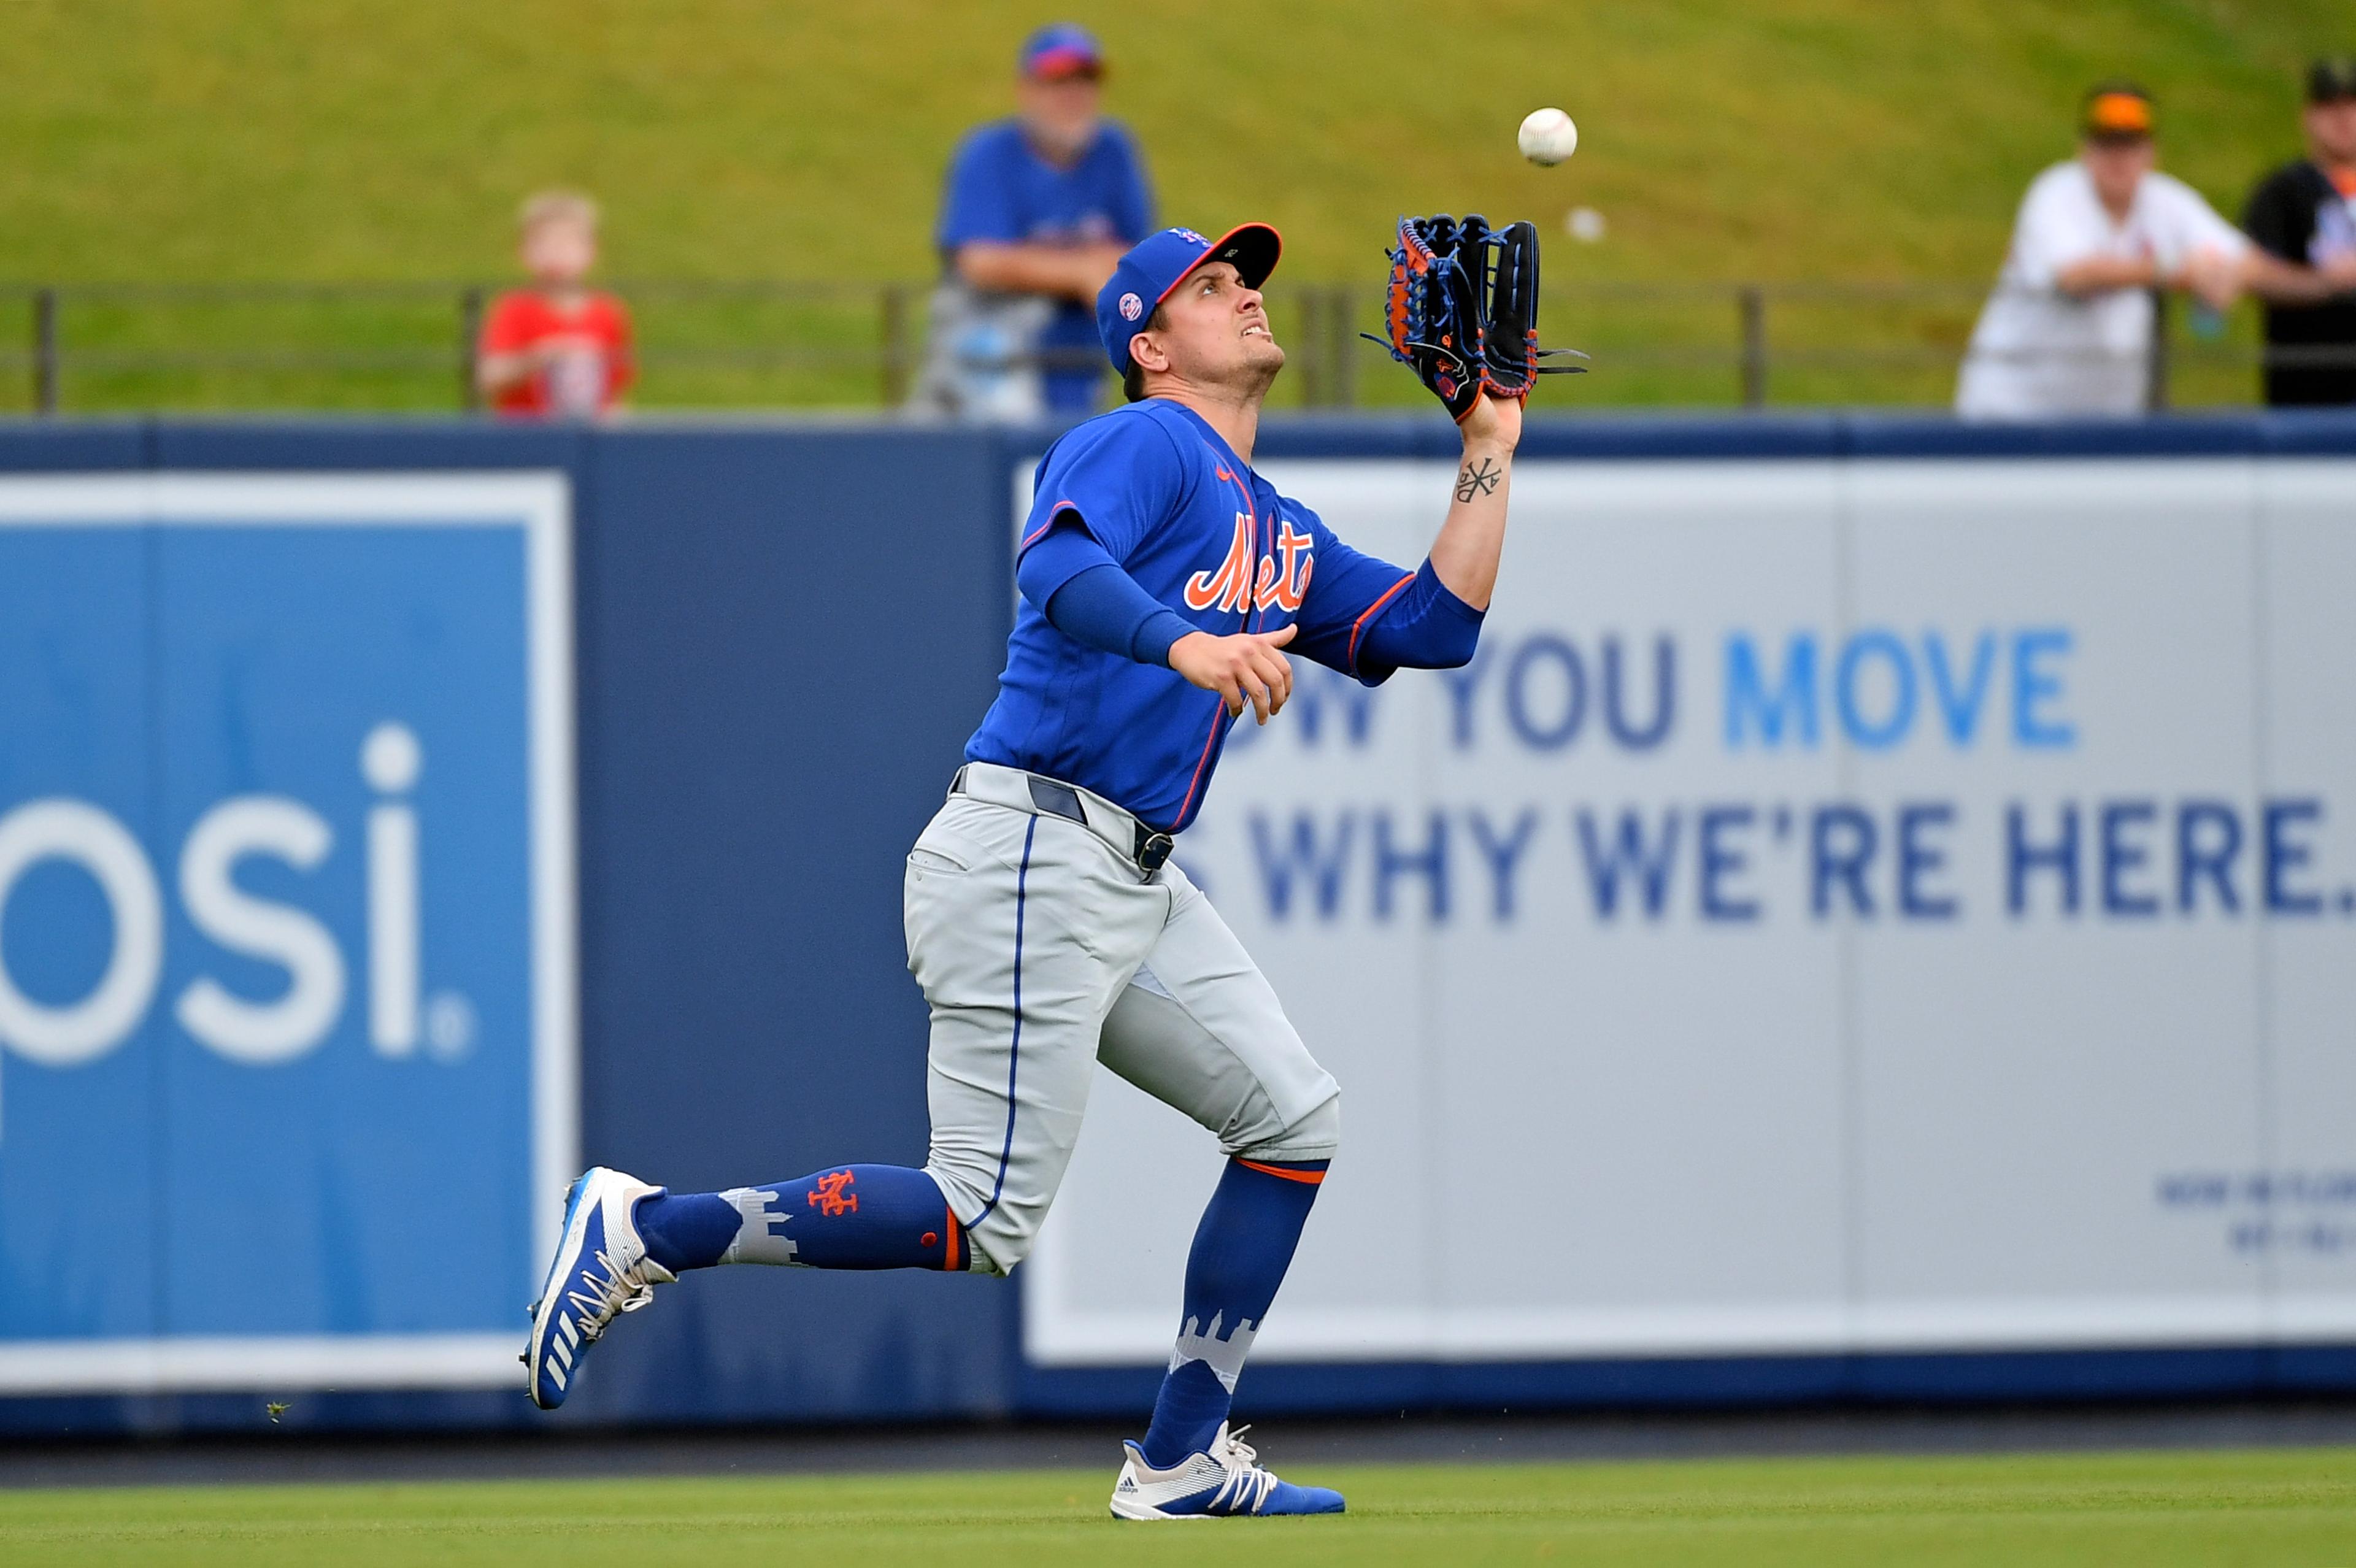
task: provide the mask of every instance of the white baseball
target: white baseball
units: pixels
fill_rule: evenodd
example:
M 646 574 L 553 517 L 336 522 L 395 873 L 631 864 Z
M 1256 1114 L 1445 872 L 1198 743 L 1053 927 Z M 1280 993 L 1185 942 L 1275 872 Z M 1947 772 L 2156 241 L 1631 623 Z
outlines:
M 1527 161 L 1548 167 L 1564 162 L 1573 155 L 1578 143 L 1578 129 L 1569 115 L 1561 109 L 1549 107 L 1532 112 L 1521 123 L 1518 133 L 1519 149 Z

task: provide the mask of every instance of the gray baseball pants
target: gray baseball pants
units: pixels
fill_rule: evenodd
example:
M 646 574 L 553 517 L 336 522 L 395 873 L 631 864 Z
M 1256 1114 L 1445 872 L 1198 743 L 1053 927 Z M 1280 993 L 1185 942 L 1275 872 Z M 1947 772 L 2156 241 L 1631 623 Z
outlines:
M 1226 1154 L 1274 1160 L 1330 1159 L 1339 1147 L 1339 1085 L 1311 1056 L 1266 979 L 1208 901 L 1173 861 L 1148 875 L 1134 859 L 1136 825 L 1130 814 L 1092 794 L 1058 785 L 1048 799 L 1076 804 L 1086 823 L 1044 809 L 1027 773 L 973 763 L 907 857 L 904 905 L 909 967 L 931 1007 L 927 1089 L 933 1136 L 926 1168 L 969 1232 L 979 1266 L 1002 1275 L 1027 1255 L 1075 1147 L 1097 1061 L 1214 1132 Z

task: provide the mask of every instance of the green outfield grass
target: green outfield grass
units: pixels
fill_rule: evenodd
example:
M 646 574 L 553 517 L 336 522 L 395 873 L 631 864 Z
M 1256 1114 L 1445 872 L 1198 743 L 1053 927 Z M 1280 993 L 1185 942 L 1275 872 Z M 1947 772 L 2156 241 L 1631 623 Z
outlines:
M 266 1568 L 275 1564 L 546 1564 L 571 1567 L 808 1563 L 977 1568 L 1224 1561 L 1267 1568 L 1315 1564 L 1806 1565 L 2040 1565 L 2344 1564 L 2356 1560 L 2356 1450 L 1989 1457 L 1339 1468 L 1310 1477 L 1347 1488 L 1354 1509 L 1346 1519 L 1155 1528 L 1114 1524 L 1102 1511 L 1108 1472 L 744 1479 L 93 1490 L 0 1494 L 0 1560 L 25 1568 L 158 1563 Z
M 2164 162 L 2231 211 L 2261 169 L 2296 149 L 2297 70 L 2310 53 L 2356 45 L 2345 0 L 1291 0 L 1226 14 L 1078 0 L 873 0 L 828 6 L 735 0 L 16 0 L 1 30 L 0 283 L 303 282 L 436 283 L 504 277 L 517 197 L 550 181 L 589 187 L 607 207 L 611 271 L 633 278 L 926 281 L 940 170 L 959 132 L 1006 109 L 1013 42 L 1040 19 L 1074 13 L 1101 30 L 1115 63 L 1108 104 L 1141 133 L 1169 217 L 1206 228 L 1262 217 L 1287 234 L 1286 281 L 1373 281 L 1382 236 L 1399 212 L 1477 208 L 1540 223 L 1554 279 L 1646 284 L 1711 280 L 1981 280 L 1992 274 L 2025 183 L 2069 148 L 2072 106 L 2091 80 L 2125 71 L 2161 95 Z M 337 349 L 338 367 L 79 364 L 68 373 L 67 406 L 447 407 L 455 400 L 456 311 L 446 300 L 128 306 L 68 295 L 62 327 L 73 350 Z M 873 401 L 878 312 L 711 298 L 647 305 L 648 405 Z M 1676 356 L 1725 352 L 1734 335 L 1729 301 L 1701 297 L 1565 303 L 1564 331 L 1620 356 L 1563 402 L 1730 401 L 1733 372 Z M 1972 314 L 1953 304 L 1868 313 L 1778 310 L 1772 334 L 1781 347 L 1953 348 Z M 1834 401 L 1940 401 L 1946 374 L 1866 360 L 1779 375 L 1776 397 Z M 1547 101 L 1569 107 L 1583 127 L 1579 156 L 1554 172 L 1522 164 L 1511 144 L 1521 113 Z M 23 405 L 26 304 L 0 294 L 0 408 Z M 806 356 L 800 363 L 664 361 L 662 351 L 755 344 Z M 1419 396 L 1370 357 L 1356 362 L 1362 401 Z M 1609 233 L 1590 247 L 1560 237 L 1573 205 L 1601 210 Z M 2240 371 L 2199 381 L 2200 399 L 2246 395 Z

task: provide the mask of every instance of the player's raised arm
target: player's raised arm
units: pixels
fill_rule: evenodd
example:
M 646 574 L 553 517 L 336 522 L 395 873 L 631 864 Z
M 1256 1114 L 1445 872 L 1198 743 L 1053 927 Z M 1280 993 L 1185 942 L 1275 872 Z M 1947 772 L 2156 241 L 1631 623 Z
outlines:
M 1453 483 L 1452 500 L 1430 552 L 1430 564 L 1443 586 L 1473 610 L 1486 611 L 1494 592 L 1505 535 L 1513 455 L 1522 432 L 1523 406 L 1519 401 L 1482 396 L 1459 422 L 1463 443 L 1461 464 Z
M 1348 548 L 1315 520 L 1317 566 L 1301 612 L 1303 635 L 1294 651 L 1372 685 L 1399 668 L 1457 668 L 1472 661 L 1496 580 L 1505 528 L 1511 466 L 1522 423 L 1519 401 L 1479 397 L 1459 422 L 1464 443 L 1448 512 L 1426 561 L 1413 572 Z

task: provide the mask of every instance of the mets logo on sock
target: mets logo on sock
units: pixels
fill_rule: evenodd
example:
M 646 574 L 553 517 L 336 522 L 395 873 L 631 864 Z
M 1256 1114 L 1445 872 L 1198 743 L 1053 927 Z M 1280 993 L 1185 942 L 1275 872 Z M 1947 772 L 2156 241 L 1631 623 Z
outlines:
M 1248 512 L 1237 512 L 1228 552 L 1218 567 L 1194 574 L 1183 592 L 1187 607 L 1197 611 L 1216 608 L 1239 613 L 1276 606 L 1289 613 L 1298 612 L 1303 601 L 1313 564 L 1313 538 L 1297 531 L 1289 520 L 1281 523 L 1274 554 L 1258 556 L 1255 571 L 1256 521 Z
M 854 1182 L 854 1173 L 847 1168 L 826 1174 L 819 1178 L 819 1188 L 807 1193 L 808 1206 L 819 1208 L 822 1215 L 830 1217 L 858 1211 L 858 1197 L 846 1191 Z

